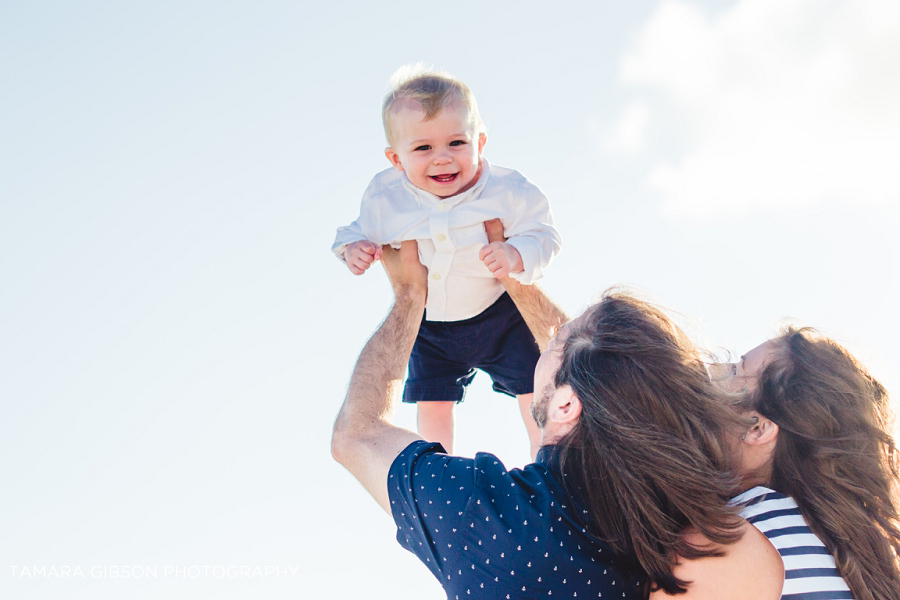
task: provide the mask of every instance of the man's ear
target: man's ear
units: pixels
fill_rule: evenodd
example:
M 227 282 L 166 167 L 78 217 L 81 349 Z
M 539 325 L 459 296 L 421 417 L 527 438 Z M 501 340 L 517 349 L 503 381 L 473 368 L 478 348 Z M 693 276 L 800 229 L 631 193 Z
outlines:
M 557 388 L 551 398 L 548 410 L 548 419 L 553 422 L 565 426 L 573 426 L 577 423 L 582 411 L 582 404 L 569 385 L 564 385 Z
M 482 155 L 484 147 L 486 143 L 487 137 L 486 133 L 482 132 L 479 134 L 478 145 L 478 153 L 479 157 Z
M 385 147 L 385 154 L 388 159 L 395 168 L 401 171 L 405 170 L 404 169 L 399 156 L 396 152 L 393 151 L 392 147 Z
M 776 441 L 779 429 L 778 425 L 766 417 L 755 411 L 750 411 L 744 414 L 751 418 L 755 418 L 756 422 L 742 437 L 742 443 L 753 446 L 760 446 L 771 443 Z

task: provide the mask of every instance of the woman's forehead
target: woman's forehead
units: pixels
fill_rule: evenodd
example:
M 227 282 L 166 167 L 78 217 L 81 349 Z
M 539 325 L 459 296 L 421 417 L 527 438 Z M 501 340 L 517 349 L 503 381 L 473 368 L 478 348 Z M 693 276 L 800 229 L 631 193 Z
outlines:
M 744 370 L 748 372 L 756 372 L 760 371 L 776 358 L 782 347 L 782 343 L 777 337 L 766 341 L 747 352 L 741 357 L 744 366 Z

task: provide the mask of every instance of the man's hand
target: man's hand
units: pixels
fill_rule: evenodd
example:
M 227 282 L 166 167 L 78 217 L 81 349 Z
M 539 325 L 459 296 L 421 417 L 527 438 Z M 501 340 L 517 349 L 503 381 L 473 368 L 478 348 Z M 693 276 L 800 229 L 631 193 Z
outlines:
M 361 240 L 347 246 L 344 251 L 344 258 L 349 269 L 356 275 L 361 275 L 377 260 L 381 259 L 382 255 L 382 247 L 375 244 L 367 240 Z
M 512 273 L 522 272 L 524 268 L 521 256 L 517 249 L 513 246 L 503 241 L 496 241 L 482 247 L 479 253 L 479 257 L 484 263 L 493 275 L 498 279 L 505 277 Z
M 427 289 L 427 268 L 420 263 L 418 256 L 417 242 L 414 240 L 402 241 L 400 250 L 396 250 L 387 244 L 382 248 L 381 257 L 382 263 L 394 289 L 395 297 L 399 298 L 403 295 L 409 293 L 426 295 Z
M 500 219 L 492 219 L 484 222 L 485 230 L 488 238 L 489 244 L 496 242 L 506 242 L 507 238 L 505 237 L 502 222 Z

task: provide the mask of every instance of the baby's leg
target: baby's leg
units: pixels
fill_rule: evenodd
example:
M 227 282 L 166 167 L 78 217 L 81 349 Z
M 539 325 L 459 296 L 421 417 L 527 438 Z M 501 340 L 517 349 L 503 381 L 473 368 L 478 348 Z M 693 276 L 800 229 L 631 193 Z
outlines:
M 428 441 L 441 443 L 448 454 L 453 454 L 454 428 L 455 430 L 454 413 L 455 401 L 419 401 L 417 405 L 417 418 L 418 432 Z
M 528 435 L 531 447 L 531 459 L 535 460 L 541 444 L 541 432 L 534 419 L 531 412 L 531 406 L 533 399 L 533 393 L 515 396 L 519 403 L 520 410 Z

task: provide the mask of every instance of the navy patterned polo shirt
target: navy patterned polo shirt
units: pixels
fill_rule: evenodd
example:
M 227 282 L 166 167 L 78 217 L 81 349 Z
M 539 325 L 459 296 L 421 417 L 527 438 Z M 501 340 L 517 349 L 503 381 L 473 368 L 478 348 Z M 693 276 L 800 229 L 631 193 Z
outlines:
M 478 599 L 527 599 L 565 598 L 625 600 L 644 598 L 640 579 L 624 576 L 610 547 L 592 537 L 584 527 L 588 511 L 580 510 L 560 484 L 561 474 L 553 468 L 550 449 L 542 448 L 535 463 L 521 469 L 507 470 L 495 455 L 479 452 L 474 459 L 447 456 L 440 445 L 416 440 L 394 460 L 388 475 L 388 490 L 399 543 L 419 557 L 443 585 L 449 600 Z

